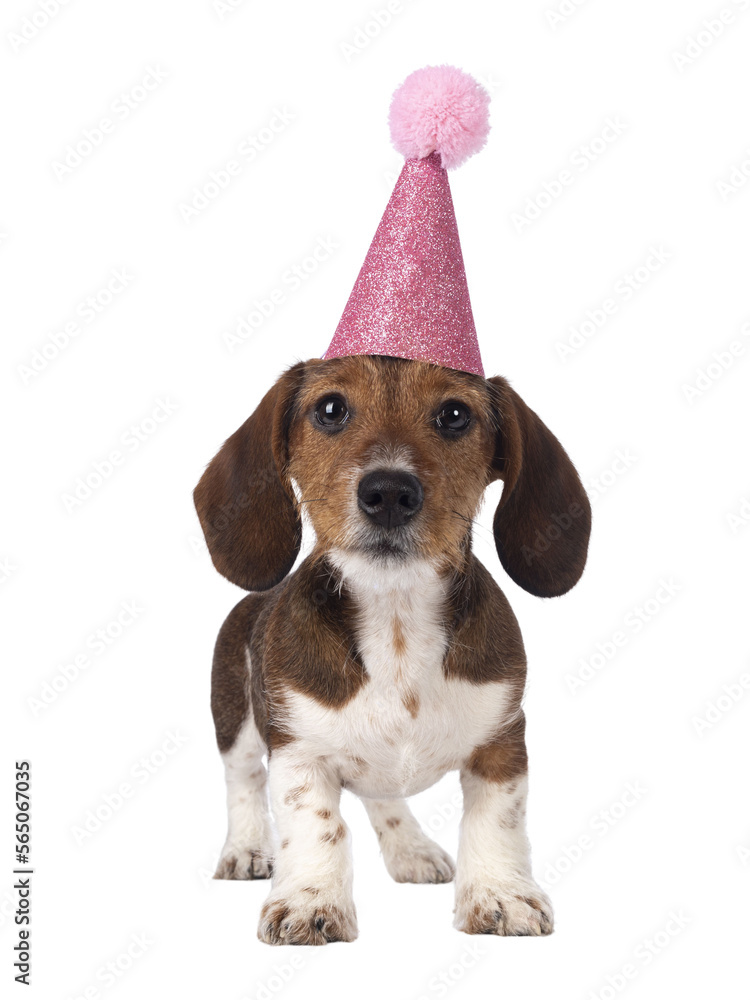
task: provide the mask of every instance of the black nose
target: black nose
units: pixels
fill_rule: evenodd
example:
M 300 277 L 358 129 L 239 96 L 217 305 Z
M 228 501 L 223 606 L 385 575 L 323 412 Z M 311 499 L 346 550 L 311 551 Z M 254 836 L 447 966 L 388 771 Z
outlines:
M 420 481 L 411 473 L 382 469 L 374 471 L 363 477 L 358 486 L 358 504 L 371 520 L 388 528 L 402 525 L 422 508 L 424 497 L 424 492 Z

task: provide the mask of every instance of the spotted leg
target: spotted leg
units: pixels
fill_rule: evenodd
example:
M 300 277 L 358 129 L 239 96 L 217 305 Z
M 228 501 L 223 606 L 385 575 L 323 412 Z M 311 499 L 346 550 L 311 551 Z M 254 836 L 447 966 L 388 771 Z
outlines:
M 531 874 L 530 849 L 525 827 L 527 787 L 527 762 L 524 738 L 524 720 L 522 714 L 514 724 L 497 735 L 496 739 L 475 751 L 461 772 L 464 801 L 464 812 L 461 824 L 457 862 L 455 926 L 466 933 L 491 933 L 508 936 L 545 935 L 553 931 L 553 914 L 549 899 L 534 881 Z
M 454 862 L 440 846 L 425 835 L 404 799 L 380 800 L 364 798 L 362 800 L 378 839 L 387 870 L 396 882 L 423 883 L 437 883 L 450 882 L 455 874 Z
M 348 832 L 339 810 L 341 788 L 339 779 L 324 762 L 293 742 L 272 752 L 269 762 L 271 799 L 279 840 L 274 866 L 272 890 L 262 909 L 258 932 L 259 938 L 269 944 L 323 944 L 333 941 L 353 941 L 357 935 L 356 915 L 352 895 L 352 871 Z
M 269 879 L 272 865 L 270 820 L 267 797 L 267 777 L 262 758 L 265 748 L 251 714 L 241 728 L 232 747 L 222 755 L 227 786 L 228 832 L 214 878 L 236 880 Z

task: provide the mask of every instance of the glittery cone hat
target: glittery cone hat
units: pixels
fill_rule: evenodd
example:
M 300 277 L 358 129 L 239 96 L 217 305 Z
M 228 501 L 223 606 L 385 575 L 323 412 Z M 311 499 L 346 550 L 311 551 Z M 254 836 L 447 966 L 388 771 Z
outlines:
M 387 355 L 425 361 L 484 376 L 447 173 L 484 146 L 489 130 L 488 114 L 489 94 L 472 77 L 453 67 L 429 67 L 412 73 L 395 93 L 391 104 L 389 121 L 394 147 L 407 158 L 325 357 L 326 359 L 362 354 Z

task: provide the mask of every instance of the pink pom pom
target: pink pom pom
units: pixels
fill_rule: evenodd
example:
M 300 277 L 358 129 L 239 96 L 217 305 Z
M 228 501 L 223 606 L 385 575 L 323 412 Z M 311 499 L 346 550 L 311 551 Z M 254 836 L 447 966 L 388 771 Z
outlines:
M 473 77 L 454 67 L 449 66 L 425 67 L 412 73 L 395 92 L 390 106 L 389 121 L 392 141 L 395 148 L 408 159 L 423 158 L 434 152 L 440 153 L 442 166 L 447 169 L 457 167 L 484 146 L 489 132 L 489 94 Z

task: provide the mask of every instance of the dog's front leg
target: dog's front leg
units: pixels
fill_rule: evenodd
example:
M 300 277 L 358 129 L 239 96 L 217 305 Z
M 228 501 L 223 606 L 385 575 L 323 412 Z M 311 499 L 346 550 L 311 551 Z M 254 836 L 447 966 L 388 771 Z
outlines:
M 523 716 L 493 741 L 475 751 L 461 772 L 464 801 L 457 862 L 455 926 L 466 933 L 491 933 L 510 936 L 550 934 L 553 928 L 553 914 L 549 899 L 534 881 L 531 874 L 530 849 L 525 827 L 527 774 Z
M 341 788 L 340 781 L 327 764 L 304 747 L 293 742 L 272 752 L 269 761 L 269 777 L 272 807 L 276 821 L 278 841 L 273 868 L 273 888 L 262 909 L 258 932 L 260 939 L 270 944 L 324 944 L 331 941 L 353 941 L 357 935 L 356 915 L 352 897 L 352 869 L 347 830 L 339 811 Z

